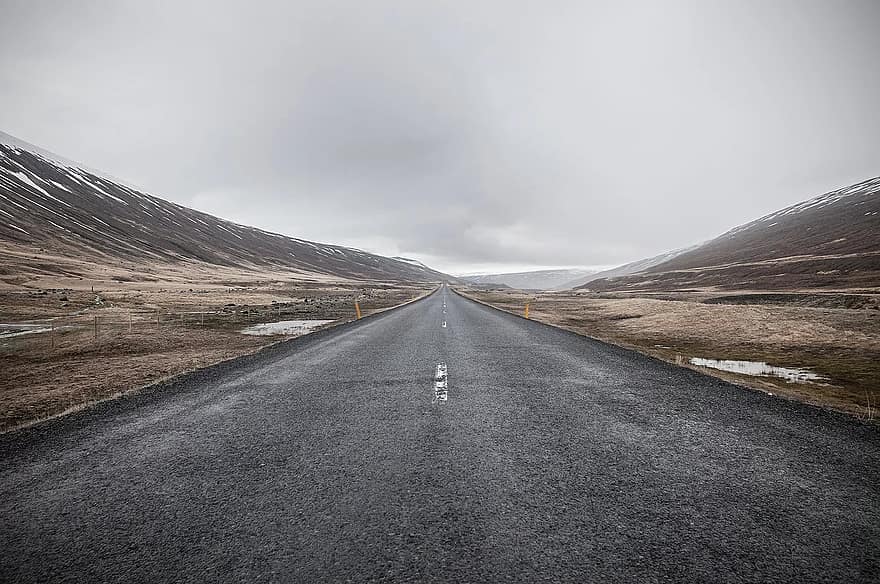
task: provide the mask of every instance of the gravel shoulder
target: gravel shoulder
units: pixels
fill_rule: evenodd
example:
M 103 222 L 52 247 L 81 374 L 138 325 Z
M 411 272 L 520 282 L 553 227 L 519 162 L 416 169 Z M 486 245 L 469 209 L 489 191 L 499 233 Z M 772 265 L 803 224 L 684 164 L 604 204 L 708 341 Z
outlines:
M 635 350 L 677 365 L 694 368 L 704 373 L 764 392 L 843 412 L 865 420 L 878 420 L 880 412 L 880 298 L 870 294 L 797 293 L 751 294 L 673 293 L 646 295 L 580 293 L 576 292 L 532 293 L 509 290 L 461 289 L 465 295 L 520 316 L 528 302 L 531 319 Z M 793 383 L 781 378 L 751 376 L 691 365 L 690 358 L 760 362 L 796 369 L 806 369 L 824 378 L 818 382 Z
M 349 284 L 325 285 L 273 282 L 240 282 L 237 287 L 186 284 L 144 287 L 140 284 L 119 282 L 100 289 L 52 289 L 0 291 L 0 312 L 4 322 L 14 326 L 39 326 L 42 333 L 0 337 L 0 367 L 4 372 L 0 385 L 0 432 L 71 411 L 226 360 L 251 353 L 296 334 L 257 336 L 242 334 L 243 329 L 261 323 L 295 320 L 331 321 L 320 326 L 331 326 L 356 318 L 355 301 L 365 316 L 425 295 L 431 287 L 378 284 L 354 286 Z

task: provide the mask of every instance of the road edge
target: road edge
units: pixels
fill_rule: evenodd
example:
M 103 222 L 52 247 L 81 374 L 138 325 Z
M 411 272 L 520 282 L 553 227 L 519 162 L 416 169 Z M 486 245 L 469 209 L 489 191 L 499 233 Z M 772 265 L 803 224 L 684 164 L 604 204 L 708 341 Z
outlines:
M 147 384 L 115 392 L 106 396 L 71 406 L 62 411 L 52 415 L 24 422 L 20 424 L 0 431 L 0 439 L 28 430 L 38 430 L 42 426 L 85 412 L 90 412 L 110 403 L 119 402 L 128 398 L 137 398 L 158 397 L 151 394 L 165 394 L 175 390 L 177 386 L 191 382 L 201 376 L 208 378 L 219 369 L 246 365 L 263 358 L 271 358 L 282 349 L 292 345 L 310 343 L 342 328 L 350 328 L 371 319 L 375 319 L 388 314 L 392 311 L 426 299 L 438 292 L 442 288 L 442 283 L 428 292 L 399 304 L 375 310 L 363 315 L 360 319 L 341 320 L 319 329 L 299 336 L 273 341 L 240 355 L 216 361 L 207 365 L 154 380 Z
M 473 297 L 450 286 L 449 289 L 460 297 L 522 320 L 532 322 L 615 348 L 631 352 L 667 365 L 687 370 L 714 380 L 719 380 L 744 390 L 759 393 L 763 395 L 824 412 L 840 415 L 870 427 L 880 427 L 880 419 L 864 419 L 851 412 L 804 401 L 784 395 L 771 392 L 756 386 L 751 386 L 734 379 L 723 377 L 704 370 L 671 361 L 666 360 L 646 352 L 641 351 L 634 347 L 624 345 L 582 333 L 543 321 L 525 317 L 524 315 L 504 309 Z

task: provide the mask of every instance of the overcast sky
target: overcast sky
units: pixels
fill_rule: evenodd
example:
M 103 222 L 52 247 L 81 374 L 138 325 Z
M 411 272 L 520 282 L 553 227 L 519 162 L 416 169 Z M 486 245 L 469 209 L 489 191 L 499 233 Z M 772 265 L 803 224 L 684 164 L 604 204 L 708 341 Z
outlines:
M 145 188 L 148 192 L 234 221 L 306 239 L 349 245 L 388 255 L 406 255 L 451 272 L 533 267 L 615 265 L 710 238 L 729 228 L 789 204 L 880 173 L 880 1 L 829 1 L 555 2 L 299 1 L 222 3 L 0 0 L 0 129 Z

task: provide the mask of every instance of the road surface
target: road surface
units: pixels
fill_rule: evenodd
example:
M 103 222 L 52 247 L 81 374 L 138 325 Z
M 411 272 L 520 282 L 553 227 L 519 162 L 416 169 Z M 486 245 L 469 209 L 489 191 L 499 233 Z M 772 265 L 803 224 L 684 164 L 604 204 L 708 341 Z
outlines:
M 733 386 L 719 380 L 488 308 L 442 289 L 428 298 L 376 317 L 285 343 L 259 356 L 197 374 L 174 387 L 119 400 L 27 430 L 0 437 L 0 582 L 246 582 L 383 581 L 855 582 L 880 580 L 880 430 L 849 418 Z M 446 379 L 435 380 L 439 364 L 446 365 Z

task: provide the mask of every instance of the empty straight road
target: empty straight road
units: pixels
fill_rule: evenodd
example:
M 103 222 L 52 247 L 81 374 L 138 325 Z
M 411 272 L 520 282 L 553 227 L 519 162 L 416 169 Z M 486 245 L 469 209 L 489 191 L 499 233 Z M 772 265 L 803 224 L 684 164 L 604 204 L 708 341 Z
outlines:
M 174 387 L 120 400 L 0 438 L 0 582 L 243 582 L 384 581 L 855 582 L 880 580 L 880 431 L 843 416 L 764 395 L 479 305 L 444 288 L 427 299 L 381 315 L 280 345 L 257 357 L 197 374 Z M 436 400 L 435 376 L 439 363 L 447 364 L 446 402 Z

